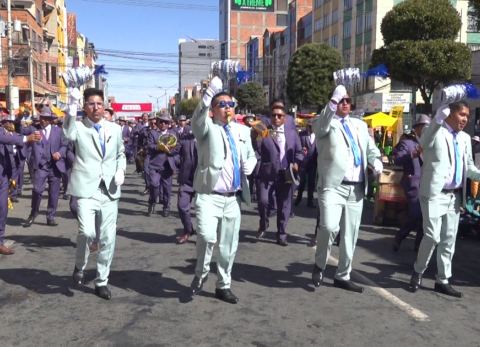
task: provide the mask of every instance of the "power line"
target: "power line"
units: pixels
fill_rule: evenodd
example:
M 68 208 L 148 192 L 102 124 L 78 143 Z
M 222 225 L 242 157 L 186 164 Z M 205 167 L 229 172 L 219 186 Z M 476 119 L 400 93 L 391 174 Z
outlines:
M 186 10 L 205 11 L 214 12 L 218 11 L 218 7 L 209 5 L 201 5 L 197 3 L 184 3 L 160 2 L 157 0 L 80 0 L 86 2 L 90 2 L 100 4 L 109 4 L 129 6 L 142 7 L 159 8 L 177 10 Z

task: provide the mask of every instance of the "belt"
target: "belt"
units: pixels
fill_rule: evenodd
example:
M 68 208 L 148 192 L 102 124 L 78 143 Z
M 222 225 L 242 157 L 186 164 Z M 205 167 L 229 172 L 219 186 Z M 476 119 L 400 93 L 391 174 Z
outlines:
M 452 189 L 442 189 L 442 193 L 447 193 L 445 194 L 452 193 L 457 193 L 462 192 L 463 189 L 461 188 L 456 188 Z
M 344 185 L 348 185 L 359 186 L 364 184 L 363 180 L 362 182 L 359 182 L 347 181 L 344 180 L 340 183 Z
M 214 194 L 226 197 L 240 196 L 241 192 L 240 189 L 239 191 L 233 192 L 219 192 L 213 191 L 213 195 Z

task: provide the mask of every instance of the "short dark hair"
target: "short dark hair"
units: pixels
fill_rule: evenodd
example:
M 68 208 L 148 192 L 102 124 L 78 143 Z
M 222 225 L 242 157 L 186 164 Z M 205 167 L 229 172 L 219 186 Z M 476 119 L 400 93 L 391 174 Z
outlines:
M 285 102 L 281 99 L 275 99 L 273 100 L 272 101 L 269 106 L 270 106 L 270 109 L 272 109 L 272 107 L 276 104 L 282 104 L 284 109 L 285 105 Z
M 216 105 L 216 100 L 221 97 L 223 96 L 227 96 L 231 98 L 231 99 L 233 98 L 231 94 L 227 92 L 223 91 L 222 91 L 213 96 L 211 103 L 211 105 L 212 107 Z
M 463 100 L 459 100 L 461 101 L 452 102 L 454 103 L 449 104 L 450 111 L 453 113 L 454 112 L 456 112 L 460 110 L 464 107 L 469 108 L 469 104 L 465 101 Z
M 108 111 L 106 112 L 110 113 L 110 114 L 112 117 L 114 113 L 113 109 L 109 108 L 106 108 L 105 111 Z
M 270 116 L 271 116 L 274 110 L 280 110 L 284 113 L 286 113 L 285 110 L 286 109 L 282 106 L 278 104 L 279 105 L 276 105 L 272 106 L 270 112 Z
M 104 99 L 104 94 L 102 90 L 95 88 L 89 88 L 85 89 L 83 94 L 84 98 L 84 101 L 86 101 L 92 96 L 98 96 L 102 98 L 103 101 Z

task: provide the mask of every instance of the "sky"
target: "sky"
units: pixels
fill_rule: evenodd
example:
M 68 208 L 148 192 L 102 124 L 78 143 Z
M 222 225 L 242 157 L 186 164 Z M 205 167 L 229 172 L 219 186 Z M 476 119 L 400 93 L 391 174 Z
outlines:
M 109 96 L 114 96 L 117 102 L 152 102 L 155 109 L 165 107 L 166 96 L 173 96 L 178 88 L 178 42 L 179 38 L 210 39 L 218 39 L 218 0 L 66 0 L 67 11 L 77 14 L 77 31 L 84 35 L 94 44 L 98 54 L 97 64 L 105 64 L 105 69 L 108 73 Z M 131 71 L 117 71 L 117 69 L 131 69 Z M 111 50 L 127 51 L 120 54 Z M 121 55 L 121 58 L 111 56 L 112 54 Z

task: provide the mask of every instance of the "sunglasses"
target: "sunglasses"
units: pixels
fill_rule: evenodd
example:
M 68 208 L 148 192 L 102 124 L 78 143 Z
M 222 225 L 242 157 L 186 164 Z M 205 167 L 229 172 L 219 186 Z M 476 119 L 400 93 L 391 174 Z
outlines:
M 351 104 L 351 98 L 345 98 L 341 99 L 338 103 L 339 104 L 344 104 L 342 103 Z
M 283 118 L 284 116 L 284 114 L 271 114 L 271 117 L 274 118 Z
M 170 122 L 163 120 L 158 120 L 158 123 L 161 124 L 169 124 Z
M 226 108 L 228 106 L 230 108 L 234 108 L 235 106 L 235 102 L 231 101 L 226 101 L 222 100 L 215 106 L 218 106 L 220 108 Z

